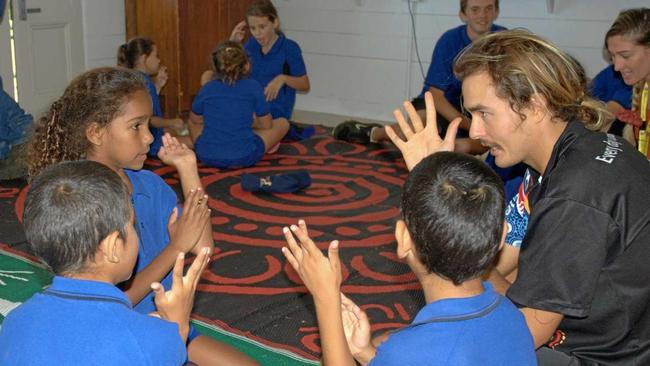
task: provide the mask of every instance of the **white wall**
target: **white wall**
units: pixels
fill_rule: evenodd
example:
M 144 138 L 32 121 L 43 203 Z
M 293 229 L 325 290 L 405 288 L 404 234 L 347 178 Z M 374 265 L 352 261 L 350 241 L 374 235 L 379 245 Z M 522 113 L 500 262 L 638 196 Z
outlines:
M 312 87 L 310 93 L 298 96 L 295 109 L 391 121 L 391 111 L 404 100 L 417 95 L 421 89 L 423 80 L 411 40 L 411 23 L 406 0 L 272 0 L 278 9 L 283 29 L 288 37 L 298 42 L 302 48 Z M 551 40 L 565 49 L 582 62 L 591 77 L 605 66 L 601 51 L 603 36 L 620 10 L 633 7 L 650 6 L 648 0 L 555 0 L 554 12 L 548 13 L 546 0 L 500 0 L 501 11 L 497 23 L 509 28 L 524 27 Z M 443 32 L 459 24 L 457 0 L 421 0 L 411 4 L 415 14 L 416 33 L 423 69 L 426 74 L 434 44 Z
M 8 17 L 9 19 L 8 8 L 6 8 L 4 18 L 0 20 L 0 76 L 3 82 L 3 88 L 9 95 L 13 97 L 13 86 L 11 56 L 9 29 L 9 24 Z M 8 3 L 4 5 L 8 7 Z
M 123 0 L 82 0 L 85 62 L 86 69 L 89 69 L 102 66 L 116 66 L 116 56 L 118 47 L 125 42 L 125 13 Z
M 312 86 L 310 93 L 298 95 L 296 109 L 386 121 L 391 121 L 391 111 L 405 100 L 418 94 L 422 86 L 422 78 L 411 38 L 411 24 L 406 0 L 273 0 L 279 12 L 283 29 L 288 36 L 301 44 Z M 619 11 L 626 8 L 649 6 L 648 0 L 556 0 L 553 12 L 548 13 L 546 0 L 500 0 L 501 10 L 497 23 L 509 27 L 525 27 L 553 41 L 563 47 L 584 64 L 590 76 L 606 65 L 600 54 L 604 34 Z M 86 68 L 115 65 L 116 49 L 125 39 L 124 0 L 82 0 Z M 415 15 L 416 32 L 423 70 L 427 71 L 433 47 L 439 36 L 446 30 L 459 24 L 457 0 L 421 0 L 412 4 Z

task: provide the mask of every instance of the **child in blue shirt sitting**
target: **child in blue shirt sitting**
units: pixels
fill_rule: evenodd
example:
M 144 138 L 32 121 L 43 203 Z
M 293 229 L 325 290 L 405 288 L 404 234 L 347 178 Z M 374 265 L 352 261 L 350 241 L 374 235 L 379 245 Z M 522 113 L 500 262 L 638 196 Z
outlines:
M 157 47 L 151 39 L 143 37 L 131 38 L 127 43 L 121 45 L 118 49 L 118 66 L 134 69 L 140 72 L 144 78 L 149 95 L 151 99 L 153 111 L 153 115 L 150 120 L 150 128 L 154 139 L 150 146 L 149 156 L 156 157 L 162 145 L 162 137 L 164 133 L 164 129 L 172 129 L 178 132 L 182 131 L 185 127 L 184 121 L 180 118 L 164 118 L 162 108 L 159 97 L 160 92 L 168 80 L 168 76 L 166 67 L 161 65 Z M 177 136 L 177 139 L 189 147 L 192 147 L 190 139 L 185 136 Z M 155 81 L 151 78 L 155 76 Z
M 286 118 L 272 118 L 270 107 L 264 96 L 264 91 L 260 83 L 249 77 L 250 65 L 246 54 L 240 43 L 232 41 L 225 41 L 218 46 L 212 55 L 214 78 L 203 86 L 193 101 L 189 127 L 197 156 L 204 164 L 220 168 L 235 168 L 252 166 L 260 160 L 266 152 L 277 146 L 288 130 L 289 124 Z
M 270 103 L 272 117 L 290 119 L 294 108 L 296 97 L 296 91 L 307 92 L 310 88 L 310 83 L 300 46 L 294 41 L 287 38 L 280 30 L 280 20 L 276 8 L 270 0 L 256 0 L 247 8 L 245 20 L 236 25 L 232 32 L 230 40 L 243 42 L 246 34 L 246 26 L 250 30 L 251 36 L 244 45 L 252 65 L 251 78 L 258 81 L 264 88 L 265 99 Z
M 504 193 L 499 177 L 480 161 L 467 155 L 450 152 L 441 152 L 425 158 L 410 173 L 405 183 L 401 203 L 402 217 L 396 224 L 397 255 L 409 265 L 421 284 L 427 304 L 416 316 L 412 324 L 394 332 L 376 348 L 370 342 L 370 325 L 366 313 L 340 292 L 341 270 L 337 240 L 330 243 L 327 259 L 309 237 L 304 221 L 283 230 L 289 247 L 283 248 L 283 253 L 314 297 L 320 332 L 324 364 L 342 366 L 355 364 L 355 359 L 362 364 L 387 365 L 536 365 L 533 341 L 521 312 L 506 298 L 496 293 L 490 284 L 480 279 L 491 267 L 504 238 Z
M 128 188 L 117 174 L 105 165 L 91 161 L 72 161 L 53 165 L 46 169 L 34 180 L 27 196 L 23 218 L 27 239 L 32 249 L 55 273 L 52 285 L 9 313 L 0 332 L 0 365 L 180 365 L 186 362 L 187 356 L 185 344 L 189 331 L 189 316 L 193 305 L 194 293 L 202 271 L 208 263 L 210 248 L 204 248 L 198 255 L 185 276 L 183 276 L 184 255 L 180 252 L 175 262 L 172 288 L 165 292 L 159 282 L 152 283 L 157 309 L 157 317 L 136 312 L 126 294 L 114 285 L 131 277 L 138 254 L 138 234 L 134 227 L 134 212 L 131 206 Z M 189 210 L 208 210 L 205 206 L 192 205 Z

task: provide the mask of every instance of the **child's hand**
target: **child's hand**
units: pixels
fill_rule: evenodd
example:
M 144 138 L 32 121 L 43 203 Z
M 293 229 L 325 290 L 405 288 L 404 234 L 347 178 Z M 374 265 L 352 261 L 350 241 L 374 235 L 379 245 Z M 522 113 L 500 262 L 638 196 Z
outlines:
M 198 188 L 199 189 L 191 190 L 183 205 L 183 211 L 180 218 L 177 217 L 178 210 L 175 207 L 168 222 L 168 228 L 170 239 L 169 245 L 184 253 L 188 252 L 194 248 L 201 236 L 203 229 L 209 224 L 210 216 L 210 209 L 207 208 L 208 196 L 204 194 L 202 190 Z
M 161 66 L 155 78 L 155 86 L 158 93 L 159 93 L 166 84 L 168 80 L 168 75 L 166 66 Z
M 628 110 L 626 109 L 622 109 L 616 113 L 616 118 L 622 122 L 633 125 L 638 128 L 642 127 L 643 122 L 641 119 L 639 111 Z
M 285 83 L 284 75 L 278 75 L 268 83 L 264 90 L 266 101 L 272 101 L 276 99 L 280 90 Z
M 240 21 L 234 28 L 231 34 L 230 39 L 232 41 L 236 41 L 242 43 L 246 35 L 246 28 L 247 26 L 246 21 Z
M 370 344 L 371 334 L 370 324 L 368 319 L 366 313 L 351 300 L 341 293 L 341 313 L 346 340 L 351 353 L 356 358 L 374 357 L 374 347 Z
M 316 301 L 336 301 L 339 295 L 342 278 L 340 262 L 338 252 L 338 241 L 331 241 L 328 252 L 329 259 L 322 254 L 308 235 L 307 227 L 304 221 L 300 219 L 299 226 L 291 225 L 291 231 L 286 226 L 283 230 L 288 246 L 282 248 L 282 252 L 295 270 L 299 275 L 305 285 L 312 294 Z M 299 239 L 300 245 L 295 240 L 294 235 Z
M 197 161 L 196 156 L 193 150 L 189 148 L 184 144 L 179 142 L 176 138 L 171 136 L 169 133 L 165 133 L 162 138 L 162 145 L 159 151 L 158 156 L 162 162 L 178 169 L 182 166 L 186 166 L 190 165 L 197 166 Z
M 426 126 L 422 121 L 416 110 L 410 102 L 404 102 L 404 107 L 408 114 L 411 124 L 408 123 L 401 111 L 397 109 L 393 112 L 398 124 L 406 139 L 406 142 L 400 138 L 390 126 L 386 128 L 386 132 L 391 140 L 398 148 L 402 154 L 408 169 L 412 170 L 414 166 L 427 156 L 440 151 L 454 151 L 456 133 L 462 118 L 454 119 L 450 124 L 445 136 L 444 140 L 439 137 L 437 128 L 436 113 L 432 94 L 429 92 L 425 92 L 426 118 Z
M 155 294 L 155 303 L 160 317 L 178 324 L 180 333 L 183 340 L 186 340 L 189 332 L 189 318 L 192 310 L 195 291 L 201 275 L 209 261 L 209 256 L 210 252 L 209 248 L 204 248 L 197 256 L 188 270 L 187 274 L 183 277 L 184 258 L 184 254 L 180 252 L 177 258 L 173 270 L 173 279 L 172 288 L 165 292 L 163 286 L 157 282 L 151 283 L 151 288 Z

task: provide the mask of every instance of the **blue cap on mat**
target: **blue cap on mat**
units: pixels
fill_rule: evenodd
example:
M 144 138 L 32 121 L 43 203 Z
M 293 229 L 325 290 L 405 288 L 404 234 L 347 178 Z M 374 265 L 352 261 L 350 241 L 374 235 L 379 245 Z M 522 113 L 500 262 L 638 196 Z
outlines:
M 311 179 L 307 171 L 301 170 L 285 173 L 263 176 L 262 177 L 252 174 L 245 173 L 241 175 L 241 186 L 244 191 L 255 192 L 280 193 L 288 193 L 295 192 L 307 187 L 311 184 Z

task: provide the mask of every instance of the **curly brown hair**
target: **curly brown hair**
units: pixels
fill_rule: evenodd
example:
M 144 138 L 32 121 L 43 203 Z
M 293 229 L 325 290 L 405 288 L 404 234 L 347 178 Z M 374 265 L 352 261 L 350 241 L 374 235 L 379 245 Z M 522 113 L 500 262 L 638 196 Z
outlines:
M 231 41 L 224 41 L 218 45 L 212 54 L 212 64 L 215 75 L 214 78 L 230 85 L 234 84 L 235 82 L 248 74 L 249 70 L 248 66 L 249 62 L 247 55 L 242 46 L 239 42 Z
M 92 123 L 97 123 L 102 126 L 106 126 L 122 113 L 122 109 L 132 94 L 138 91 L 146 91 L 145 81 L 139 72 L 123 68 L 106 67 L 90 70 L 76 77 L 68 86 L 61 97 L 52 103 L 49 109 L 36 123 L 34 132 L 29 143 L 29 178 L 33 178 L 49 165 L 62 161 L 84 159 L 90 146 L 86 136 L 86 129 Z

